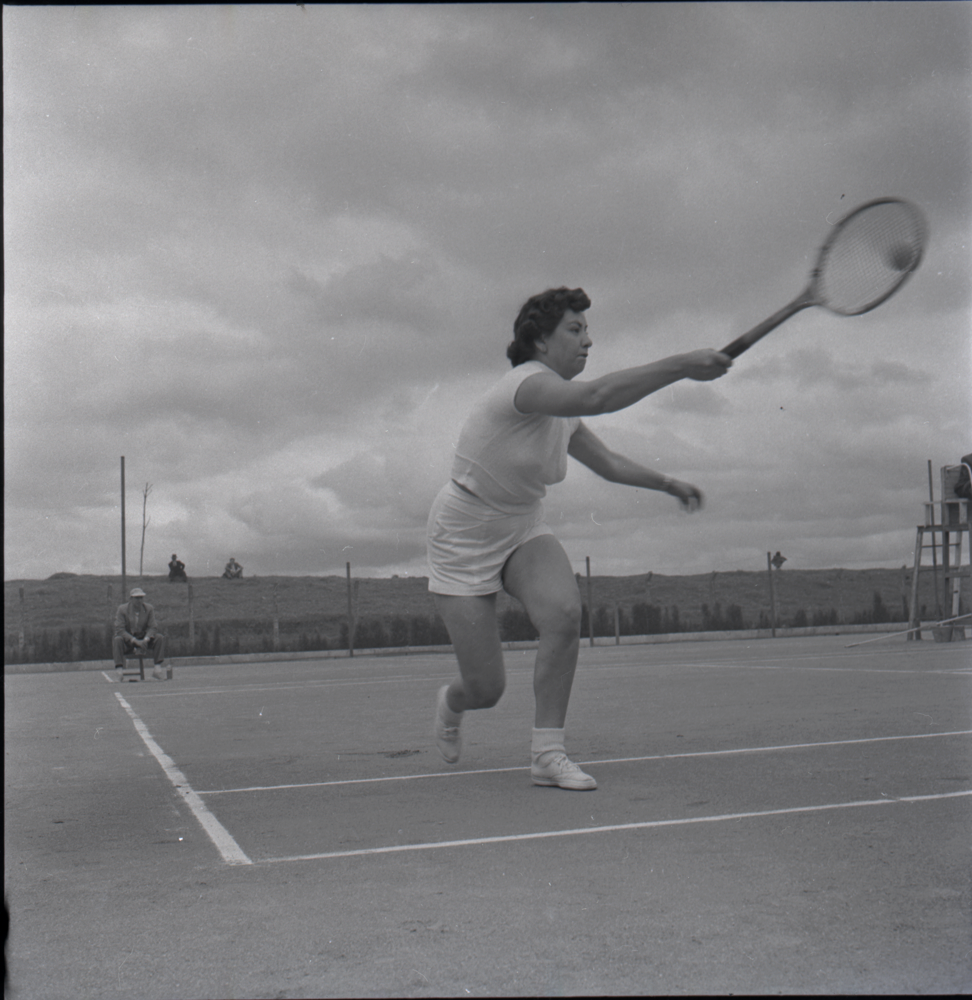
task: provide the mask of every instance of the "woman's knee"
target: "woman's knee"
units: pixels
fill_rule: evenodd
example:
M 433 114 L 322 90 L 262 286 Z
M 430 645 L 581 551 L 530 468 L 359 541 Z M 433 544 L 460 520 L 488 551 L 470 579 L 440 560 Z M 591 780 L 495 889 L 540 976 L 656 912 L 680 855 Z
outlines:
M 538 616 L 538 621 L 534 623 L 541 635 L 547 634 L 568 638 L 578 637 L 580 633 L 580 628 L 582 616 L 582 607 L 579 595 L 575 596 L 568 594 L 561 599 L 549 603 Z
M 463 679 L 463 687 L 471 708 L 482 709 L 494 707 L 500 699 L 505 689 L 505 678 L 501 677 L 489 678 Z

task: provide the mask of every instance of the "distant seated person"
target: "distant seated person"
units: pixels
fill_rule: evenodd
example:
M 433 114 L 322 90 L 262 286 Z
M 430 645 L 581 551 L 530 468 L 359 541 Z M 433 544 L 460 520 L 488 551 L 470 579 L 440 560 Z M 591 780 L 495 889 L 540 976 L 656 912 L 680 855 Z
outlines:
M 242 578 L 243 572 L 243 567 L 235 559 L 235 557 L 231 557 L 230 561 L 225 566 L 223 577 L 227 579 L 237 579 Z
M 154 659 L 153 676 L 162 680 L 166 673 L 163 669 L 165 637 L 157 632 L 153 606 L 145 602 L 145 592 L 140 588 L 133 588 L 130 593 L 130 598 L 128 602 L 119 606 L 114 620 L 113 654 L 115 669 L 122 672 L 126 656 L 146 656 L 151 653 Z
M 168 564 L 169 572 L 169 582 L 183 581 L 188 583 L 185 571 L 185 565 L 182 561 L 178 559 L 176 554 L 173 554 L 170 563 Z
M 972 453 L 962 457 L 960 473 L 955 488 L 955 492 L 958 497 L 968 500 L 972 500 Z

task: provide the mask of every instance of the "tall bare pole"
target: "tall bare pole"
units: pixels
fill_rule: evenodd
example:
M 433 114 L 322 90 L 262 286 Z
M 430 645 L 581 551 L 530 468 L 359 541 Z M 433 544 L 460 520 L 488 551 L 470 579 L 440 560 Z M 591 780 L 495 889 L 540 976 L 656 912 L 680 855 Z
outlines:
M 350 562 L 346 562 L 346 569 L 347 580 L 348 628 L 349 657 L 353 657 L 354 653 L 354 626 L 355 628 L 352 589 L 351 566 Z
M 123 455 L 121 458 L 121 557 L 122 579 L 122 593 L 123 597 L 127 592 L 126 569 L 126 541 L 125 494 L 125 459 Z
M 144 548 L 147 526 L 151 518 L 146 518 L 147 502 L 147 498 L 150 493 L 152 488 L 152 484 L 146 482 L 143 492 L 143 511 L 141 540 L 139 570 L 139 576 L 143 577 Z

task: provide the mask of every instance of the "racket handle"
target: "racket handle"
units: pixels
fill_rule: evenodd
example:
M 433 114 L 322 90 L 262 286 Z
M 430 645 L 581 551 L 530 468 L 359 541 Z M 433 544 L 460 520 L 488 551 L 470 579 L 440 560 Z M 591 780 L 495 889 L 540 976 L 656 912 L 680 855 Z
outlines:
M 783 308 L 731 342 L 721 352 L 732 358 L 736 358 L 764 336 L 803 309 L 816 304 L 817 300 L 809 289 Z

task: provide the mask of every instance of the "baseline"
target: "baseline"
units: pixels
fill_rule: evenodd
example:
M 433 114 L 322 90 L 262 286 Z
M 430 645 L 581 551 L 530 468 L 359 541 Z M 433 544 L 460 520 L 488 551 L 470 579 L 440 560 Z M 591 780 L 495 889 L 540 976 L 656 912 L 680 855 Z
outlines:
M 808 671 L 812 673 L 837 672 L 845 675 L 869 673 L 890 674 L 901 676 L 912 674 L 929 675 L 938 674 L 951 676 L 962 675 L 972 672 L 972 668 L 961 666 L 950 668 L 889 668 L 883 667 L 814 665 L 797 663 L 799 659 L 810 660 L 819 663 L 820 657 L 792 657 L 786 662 L 729 660 L 717 662 L 696 661 L 660 663 L 652 666 L 675 666 L 679 669 L 777 671 L 784 672 Z M 612 671 L 624 671 L 641 666 L 636 660 L 617 663 L 604 662 L 593 664 L 585 664 L 585 670 Z

